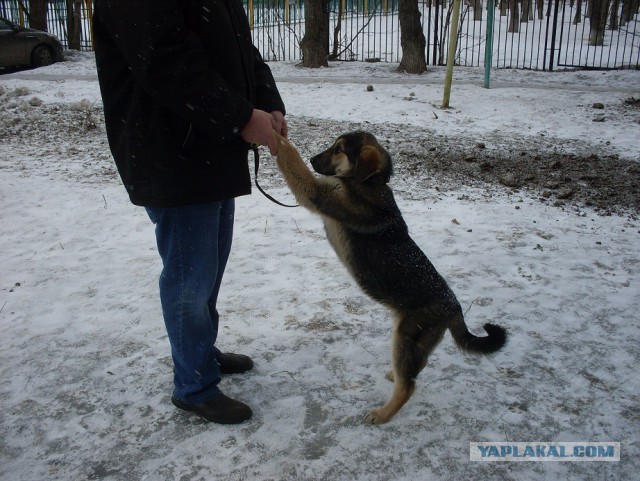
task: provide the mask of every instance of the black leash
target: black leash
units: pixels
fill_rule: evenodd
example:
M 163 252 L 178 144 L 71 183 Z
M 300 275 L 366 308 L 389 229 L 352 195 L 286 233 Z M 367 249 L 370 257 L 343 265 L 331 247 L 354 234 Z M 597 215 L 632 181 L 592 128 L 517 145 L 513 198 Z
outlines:
M 264 191 L 261 187 L 258 182 L 259 159 L 259 155 L 258 144 L 252 143 L 250 147 L 253 151 L 254 155 L 255 171 L 255 184 L 259 191 L 267 198 L 273 202 L 281 206 L 291 208 L 298 207 L 298 205 L 288 205 L 280 202 L 270 195 Z

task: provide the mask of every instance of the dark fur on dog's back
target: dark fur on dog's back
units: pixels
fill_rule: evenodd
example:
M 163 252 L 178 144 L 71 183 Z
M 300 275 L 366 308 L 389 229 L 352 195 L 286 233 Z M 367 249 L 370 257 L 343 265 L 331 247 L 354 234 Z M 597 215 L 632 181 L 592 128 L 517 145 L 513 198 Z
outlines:
M 439 274 L 426 256 L 409 236 L 406 225 L 397 225 L 391 225 L 386 229 L 373 235 L 363 235 L 353 232 L 350 236 L 351 248 L 359 253 L 353 259 L 352 275 L 363 290 L 375 300 L 395 310 L 403 310 L 418 309 L 427 305 L 438 306 L 442 314 L 452 318 L 449 328 L 456 343 L 465 350 L 483 353 L 490 353 L 499 349 L 504 345 L 506 338 L 504 330 L 491 324 L 485 324 L 484 328 L 489 337 L 476 337 L 467 330 L 460 304 L 446 282 Z M 384 259 L 382 269 L 378 268 L 371 269 L 371 259 Z
M 383 423 L 389 420 L 407 401 L 414 389 L 416 377 L 426 364 L 428 355 L 441 339 L 448 327 L 457 345 L 468 351 L 487 354 L 499 349 L 507 342 L 505 329 L 492 324 L 485 324 L 484 328 L 488 335 L 484 337 L 473 336 L 467 329 L 460 304 L 446 282 L 412 239 L 391 191 L 387 184 L 392 174 L 391 157 L 370 133 L 354 132 L 339 137 L 332 147 L 312 158 L 311 162 L 315 170 L 326 177 L 317 178 L 307 169 L 295 148 L 284 139 L 280 139 L 278 164 L 299 203 L 322 216 L 328 238 L 338 256 L 360 286 L 369 296 L 390 308 L 395 316 L 393 351 L 393 374 L 395 381 L 394 393 L 386 405 L 368 414 L 367 421 L 373 423 Z

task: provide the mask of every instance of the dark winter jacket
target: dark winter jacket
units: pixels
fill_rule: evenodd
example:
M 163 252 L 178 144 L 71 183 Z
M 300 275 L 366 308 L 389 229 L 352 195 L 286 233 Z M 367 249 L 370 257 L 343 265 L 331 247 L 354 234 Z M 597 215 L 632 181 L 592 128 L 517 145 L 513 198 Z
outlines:
M 248 146 L 239 135 L 249 120 L 254 107 L 269 112 L 276 110 L 286 113 L 270 70 L 252 44 L 248 21 L 240 0 L 96 0 L 94 15 L 95 53 L 109 144 L 123 182 L 133 204 L 154 207 L 168 207 L 216 201 L 250 193 L 251 188 L 248 161 Z

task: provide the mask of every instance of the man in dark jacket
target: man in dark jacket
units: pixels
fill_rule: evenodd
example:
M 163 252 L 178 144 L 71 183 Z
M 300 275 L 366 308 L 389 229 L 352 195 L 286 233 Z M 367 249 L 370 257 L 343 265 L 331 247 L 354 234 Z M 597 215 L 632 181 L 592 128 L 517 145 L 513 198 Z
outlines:
M 194 412 L 210 421 L 222 423 L 241 423 L 253 415 L 249 406 L 224 395 L 218 387 L 222 374 L 242 373 L 254 367 L 248 356 L 220 352 L 215 346 L 218 328 L 217 296 L 231 245 L 235 197 L 251 193 L 248 154 L 249 142 L 268 146 L 273 154 L 277 152 L 274 130 L 286 136 L 285 108 L 269 68 L 252 44 L 248 22 L 240 0 L 96 0 L 94 18 L 95 53 L 109 144 L 123 183 L 133 204 L 145 207 L 156 228 L 156 239 L 163 266 L 160 282 L 160 297 L 175 368 L 172 402 L 179 408 Z

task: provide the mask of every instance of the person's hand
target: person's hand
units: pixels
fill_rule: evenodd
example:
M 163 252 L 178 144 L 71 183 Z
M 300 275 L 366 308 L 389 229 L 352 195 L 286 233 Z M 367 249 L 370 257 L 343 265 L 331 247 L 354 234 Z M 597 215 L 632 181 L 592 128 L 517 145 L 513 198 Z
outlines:
M 255 143 L 259 145 L 267 145 L 272 155 L 277 155 L 277 144 L 273 130 L 277 128 L 276 121 L 272 114 L 258 109 L 254 109 L 251 116 L 250 120 L 240 133 L 241 137 L 248 143 Z
M 275 120 L 276 124 L 275 130 L 284 138 L 288 138 L 288 126 L 285 118 L 282 112 L 278 111 L 272 111 L 271 114 Z

